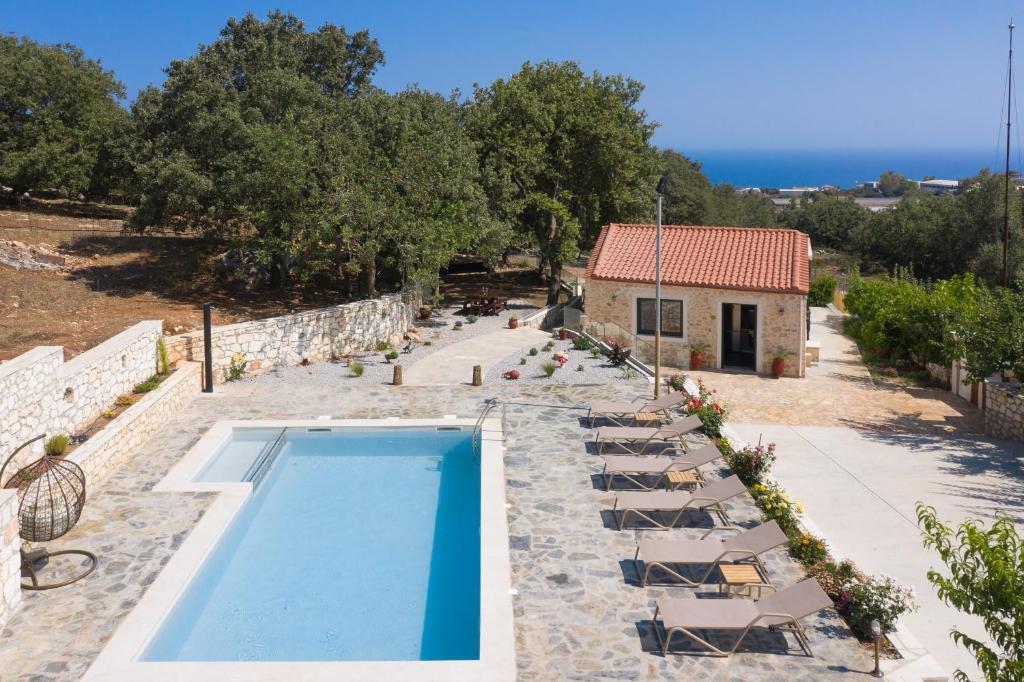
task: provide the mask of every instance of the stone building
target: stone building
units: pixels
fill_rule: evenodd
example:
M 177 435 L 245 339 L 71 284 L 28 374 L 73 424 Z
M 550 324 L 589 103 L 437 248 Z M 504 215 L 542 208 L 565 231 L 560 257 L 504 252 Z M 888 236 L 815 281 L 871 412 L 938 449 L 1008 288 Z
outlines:
M 677 226 L 662 226 L 662 365 L 688 369 L 690 345 L 706 344 L 705 367 L 769 373 L 774 357 L 785 353 L 785 375 L 804 376 L 809 281 L 810 240 L 806 234 L 789 229 Z M 611 224 L 603 228 L 588 264 L 584 286 L 586 314 L 592 321 L 615 324 L 644 342 L 653 344 L 655 323 L 655 225 Z

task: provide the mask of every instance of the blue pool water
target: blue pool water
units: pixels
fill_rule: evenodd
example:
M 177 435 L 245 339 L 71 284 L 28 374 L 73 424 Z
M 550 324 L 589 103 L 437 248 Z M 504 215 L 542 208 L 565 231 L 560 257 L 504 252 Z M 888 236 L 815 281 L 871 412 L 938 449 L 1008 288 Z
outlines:
M 288 431 L 271 469 L 170 613 L 141 659 L 149 661 L 465 660 L 479 658 L 480 588 L 480 474 L 468 432 L 427 429 L 369 429 L 326 432 Z

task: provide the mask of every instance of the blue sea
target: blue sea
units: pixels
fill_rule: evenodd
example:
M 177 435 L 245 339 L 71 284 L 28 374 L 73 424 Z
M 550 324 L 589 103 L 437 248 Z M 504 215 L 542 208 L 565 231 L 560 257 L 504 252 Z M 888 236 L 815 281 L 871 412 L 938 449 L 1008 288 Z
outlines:
M 780 187 L 833 185 L 848 189 L 860 182 L 876 180 L 883 171 L 894 170 L 912 179 L 921 179 L 926 176 L 947 179 L 959 179 L 974 175 L 984 168 L 1001 169 L 1004 162 L 998 151 L 994 148 L 986 150 L 975 149 L 859 149 L 781 150 L 740 150 L 678 149 L 682 153 L 703 165 L 703 171 L 714 184 L 727 182 L 738 187 Z M 1019 159 L 1012 158 L 1012 168 L 1020 168 Z

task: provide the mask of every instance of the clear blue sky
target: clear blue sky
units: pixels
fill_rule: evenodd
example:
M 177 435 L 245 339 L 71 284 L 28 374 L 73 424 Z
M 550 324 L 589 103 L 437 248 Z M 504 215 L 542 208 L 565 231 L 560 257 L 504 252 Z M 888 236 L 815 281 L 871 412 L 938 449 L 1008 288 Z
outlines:
M 0 30 L 47 42 L 73 42 L 117 73 L 133 98 L 139 88 L 163 80 L 162 68 L 172 59 L 194 54 L 198 44 L 212 42 L 228 17 L 277 8 L 295 13 L 312 29 L 329 20 L 352 30 L 366 28 L 379 40 L 387 59 L 375 82 L 390 90 L 412 83 L 445 92 L 458 88 L 467 93 L 475 82 L 486 83 L 515 71 L 523 61 L 575 59 L 587 69 L 632 76 L 647 85 L 642 104 L 661 125 L 654 142 L 678 148 L 820 148 L 871 147 L 991 149 L 996 141 L 1004 76 L 1007 20 L 1016 5 L 1021 25 L 1019 55 L 1024 57 L 1024 4 L 998 0 L 967 2 L 952 0 L 876 2 L 776 2 L 748 1 L 584 2 L 326 1 L 262 3 L 244 2 L 133 2 L 106 0 L 46 2 L 8 2 L 0 13 Z

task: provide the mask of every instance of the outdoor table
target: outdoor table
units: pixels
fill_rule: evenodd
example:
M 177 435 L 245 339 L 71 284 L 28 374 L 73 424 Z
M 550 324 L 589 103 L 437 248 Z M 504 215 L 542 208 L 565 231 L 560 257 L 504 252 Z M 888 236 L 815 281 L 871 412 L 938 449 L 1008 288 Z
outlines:
M 770 588 L 774 592 L 774 587 L 761 575 L 753 564 L 721 564 L 719 568 L 722 578 L 719 587 L 719 592 L 724 592 L 729 595 L 733 594 L 733 588 L 737 588 L 737 595 L 745 589 L 748 595 L 753 599 L 753 589 L 757 589 L 757 598 L 761 599 L 764 588 Z

